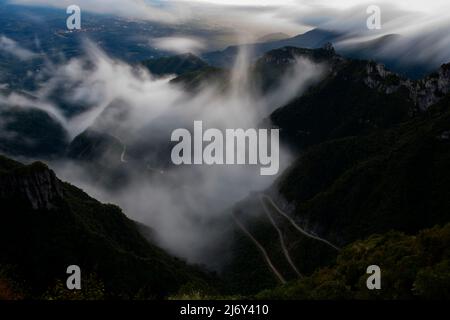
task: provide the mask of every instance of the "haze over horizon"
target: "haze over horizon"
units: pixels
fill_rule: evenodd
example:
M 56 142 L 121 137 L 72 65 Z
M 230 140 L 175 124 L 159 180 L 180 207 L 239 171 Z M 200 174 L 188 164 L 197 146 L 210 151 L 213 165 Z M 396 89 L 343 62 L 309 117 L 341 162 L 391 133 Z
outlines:
M 247 299 L 418 299 L 449 297 L 450 173 L 450 1 L 393 1 L 233 0 L 57 0 L 0 0 L 0 298 L 49 299 L 81 298 L 94 299 L 214 298 Z M 80 266 L 92 291 L 67 292 L 64 278 L 68 263 Z M 383 287 L 374 292 L 366 284 L 368 266 L 382 266 Z M 80 6 L 72 13 L 65 8 L 73 4 Z

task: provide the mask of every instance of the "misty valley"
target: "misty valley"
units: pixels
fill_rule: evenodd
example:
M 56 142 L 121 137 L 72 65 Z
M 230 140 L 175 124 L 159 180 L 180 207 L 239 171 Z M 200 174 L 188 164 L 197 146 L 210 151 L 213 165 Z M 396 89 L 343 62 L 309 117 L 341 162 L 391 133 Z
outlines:
M 410 14 L 409 8 L 384 6 L 381 12 L 393 20 L 379 28 L 367 28 L 366 6 L 324 7 L 302 2 L 240 5 L 210 1 L 188 1 L 155 5 L 152 1 L 125 2 L 118 0 L 114 7 L 83 0 L 72 14 L 81 14 L 71 30 L 66 27 L 67 9 L 57 1 L 0 1 L 0 235 L 0 300 L 423 300 L 450 299 L 450 139 L 450 40 L 448 20 L 433 15 L 438 7 L 422 12 L 418 6 L 419 26 L 399 27 Z M 227 304 L 230 316 L 265 315 L 270 307 L 256 304 Z M 213 318 L 227 309 L 186 303 L 177 312 L 181 315 L 200 315 Z M 78 284 L 67 286 L 68 277 Z

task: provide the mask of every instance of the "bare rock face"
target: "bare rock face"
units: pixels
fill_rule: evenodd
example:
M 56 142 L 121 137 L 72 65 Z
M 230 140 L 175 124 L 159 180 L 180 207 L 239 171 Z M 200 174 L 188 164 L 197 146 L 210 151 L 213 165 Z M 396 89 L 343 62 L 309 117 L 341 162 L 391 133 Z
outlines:
M 53 171 L 43 164 L 39 162 L 34 163 L 34 164 L 17 168 L 11 172 L 0 175 L 0 200 L 8 200 L 12 199 L 21 201 L 19 205 L 28 205 L 34 210 L 55 208 L 57 204 L 57 200 L 62 198 L 63 194 L 63 189 L 61 183 L 57 178 Z
M 403 79 L 398 75 L 385 69 L 385 67 L 383 64 L 372 62 L 368 62 L 366 66 L 366 73 L 367 75 L 364 80 L 365 84 L 372 89 L 376 89 L 381 92 L 388 94 L 393 93 L 400 89 L 401 85 L 402 86 L 410 87 L 410 80 Z
M 366 69 L 367 75 L 364 81 L 367 86 L 388 94 L 394 93 L 402 87 L 406 88 L 409 92 L 409 95 L 416 108 L 421 111 L 425 111 L 432 105 L 436 103 L 448 93 L 450 92 L 450 63 L 441 66 L 439 70 L 425 78 L 415 81 L 402 78 L 396 74 L 386 70 L 382 64 L 371 62 L 369 62 Z
M 412 92 L 411 96 L 416 104 L 420 110 L 426 110 L 430 106 L 437 102 L 445 95 L 450 92 L 450 63 L 441 66 L 439 70 L 427 77 L 416 82 L 412 88 Z

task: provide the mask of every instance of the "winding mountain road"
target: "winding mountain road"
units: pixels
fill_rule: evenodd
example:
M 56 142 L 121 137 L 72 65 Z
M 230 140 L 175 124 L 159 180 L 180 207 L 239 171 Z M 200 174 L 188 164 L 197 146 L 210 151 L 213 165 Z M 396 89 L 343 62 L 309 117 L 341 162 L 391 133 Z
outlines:
M 312 234 L 306 231 L 295 223 L 295 221 L 288 215 L 279 208 L 270 197 L 264 194 L 260 194 L 260 200 L 263 201 L 264 199 L 268 201 L 276 211 L 277 212 L 288 220 L 295 229 L 296 229 L 302 234 L 307 237 L 324 243 L 336 250 L 340 252 L 341 249 L 327 240 L 320 237 Z
M 276 268 L 271 261 L 265 249 L 253 236 L 247 229 L 239 220 L 235 215 L 233 212 L 232 216 L 235 222 L 248 238 L 250 238 L 252 241 L 262 253 L 267 264 L 273 273 L 282 284 L 286 284 L 286 281 L 281 274 Z
M 125 158 L 127 147 L 124 143 L 123 146 L 123 150 L 121 154 L 121 158 L 120 159 L 122 163 L 126 163 L 127 162 Z
M 260 198 L 261 203 L 264 210 L 266 214 L 272 225 L 273 225 L 277 232 L 279 237 L 281 246 L 286 259 L 296 274 L 300 277 L 302 277 L 301 273 L 298 270 L 290 256 L 289 252 L 286 246 L 283 235 L 281 230 L 276 223 L 271 214 L 265 202 L 264 203 L 264 199 Z

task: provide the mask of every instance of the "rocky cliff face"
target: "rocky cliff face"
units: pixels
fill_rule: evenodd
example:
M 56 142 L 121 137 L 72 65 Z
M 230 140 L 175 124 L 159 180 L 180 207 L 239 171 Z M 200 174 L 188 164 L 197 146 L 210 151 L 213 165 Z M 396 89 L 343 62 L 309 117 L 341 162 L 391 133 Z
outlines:
M 366 76 L 364 79 L 364 83 L 370 88 L 389 94 L 396 92 L 402 86 L 410 86 L 409 80 L 405 80 L 401 78 L 396 74 L 387 70 L 384 65 L 369 61 L 366 66 Z
M 26 299 L 101 299 L 105 297 L 113 299 L 152 298 L 164 298 L 177 292 L 188 283 L 203 283 L 210 277 L 199 269 L 187 266 L 184 262 L 171 256 L 145 239 L 140 232 L 146 228 L 127 218 L 117 206 L 102 203 L 90 197 L 80 189 L 59 180 L 47 166 L 39 162 L 27 166 L 0 155 L 0 279 L 2 274 L 2 266 L 11 266 L 14 279 L 19 279 Z M 70 263 L 80 265 L 89 287 L 93 289 L 81 294 L 63 290 L 55 281 L 65 281 L 64 273 Z
M 421 110 L 426 110 L 428 107 L 442 99 L 446 94 L 450 92 L 450 63 L 441 66 L 439 70 L 429 76 L 414 83 L 414 86 L 412 86 L 411 95 L 412 99 Z
M 430 106 L 440 101 L 450 90 L 450 63 L 441 66 L 439 70 L 425 78 L 416 81 L 408 79 L 386 69 L 383 64 L 372 61 L 366 61 L 365 70 L 360 74 L 357 70 L 352 76 L 362 79 L 365 85 L 372 89 L 375 89 L 386 94 L 390 94 L 398 92 L 399 90 L 406 89 L 412 102 L 418 110 L 425 111 Z M 278 66 L 286 66 L 294 64 L 298 57 L 307 57 L 316 63 L 320 63 L 325 62 L 328 67 L 328 75 L 335 76 L 340 69 L 346 65 L 350 60 L 344 58 L 336 54 L 330 43 L 323 48 L 312 50 L 287 47 L 269 52 L 260 59 L 257 64 L 262 64 Z
M 367 76 L 364 81 L 367 86 L 378 90 L 387 94 L 393 93 L 397 91 L 402 87 L 406 88 L 409 92 L 409 95 L 416 108 L 421 111 L 425 111 L 432 105 L 440 101 L 446 94 L 450 92 L 450 63 L 441 66 L 439 70 L 425 78 L 415 81 L 402 78 L 400 76 L 385 69 L 384 65 L 377 63 L 369 62 L 366 69 L 367 73 Z
M 53 209 L 56 205 L 56 201 L 62 198 L 63 194 L 61 183 L 56 177 L 53 171 L 43 164 L 38 162 L 37 162 L 27 167 L 20 167 L 9 173 L 0 175 L 0 200 L 7 200 L 20 198 L 20 205 L 27 204 L 34 210 L 45 209 Z

